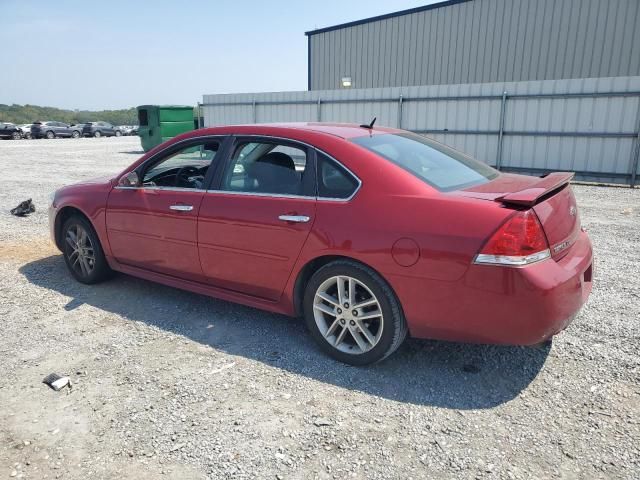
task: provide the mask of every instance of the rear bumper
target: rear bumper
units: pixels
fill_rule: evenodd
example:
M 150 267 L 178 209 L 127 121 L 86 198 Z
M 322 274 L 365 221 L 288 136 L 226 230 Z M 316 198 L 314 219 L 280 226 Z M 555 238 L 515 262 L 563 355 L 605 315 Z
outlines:
M 422 285 L 430 293 L 398 291 L 412 335 L 416 337 L 495 344 L 530 345 L 544 341 L 568 326 L 586 301 L 592 289 L 593 257 L 591 243 L 586 233 L 580 232 L 579 238 L 564 257 L 558 260 L 549 259 L 523 267 L 507 267 L 488 265 L 471 265 L 461 280 L 445 285 Z

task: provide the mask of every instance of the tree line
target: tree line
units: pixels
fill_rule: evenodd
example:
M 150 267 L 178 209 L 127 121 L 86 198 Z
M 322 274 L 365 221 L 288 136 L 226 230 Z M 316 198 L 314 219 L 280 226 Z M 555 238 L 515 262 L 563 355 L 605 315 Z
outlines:
M 94 121 L 103 121 L 108 122 L 114 125 L 134 125 L 138 123 L 136 108 L 113 110 L 91 111 L 85 110 L 69 110 L 52 107 L 45 107 L 33 105 L 19 105 L 15 104 L 11 105 L 0 104 L 0 122 L 6 122 L 18 124 L 28 124 L 38 121 L 57 121 L 72 124 L 89 122 Z

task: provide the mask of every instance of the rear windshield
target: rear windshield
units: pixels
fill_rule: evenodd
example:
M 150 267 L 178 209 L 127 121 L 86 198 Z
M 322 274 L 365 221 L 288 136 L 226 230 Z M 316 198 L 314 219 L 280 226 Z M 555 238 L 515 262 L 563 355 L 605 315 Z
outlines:
M 393 162 L 440 191 L 449 191 L 468 187 L 488 182 L 499 174 L 496 170 L 481 162 L 473 159 L 444 145 L 419 135 L 408 133 L 400 134 L 379 134 L 354 138 L 353 142 Z

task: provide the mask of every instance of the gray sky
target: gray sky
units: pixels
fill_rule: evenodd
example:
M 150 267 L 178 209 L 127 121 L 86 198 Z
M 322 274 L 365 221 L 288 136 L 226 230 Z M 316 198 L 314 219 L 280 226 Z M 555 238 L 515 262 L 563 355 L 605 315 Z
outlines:
M 386 0 L 327 0 L 312 2 L 277 0 L 265 2 L 244 0 L 196 1 L 135 1 L 83 2 L 60 0 L 49 2 L 2 0 L 0 20 L 0 104 L 24 103 L 75 109 L 123 108 L 143 104 L 196 104 L 204 94 L 262 91 L 306 90 L 307 85 L 307 41 L 305 31 L 428 4 L 436 1 Z

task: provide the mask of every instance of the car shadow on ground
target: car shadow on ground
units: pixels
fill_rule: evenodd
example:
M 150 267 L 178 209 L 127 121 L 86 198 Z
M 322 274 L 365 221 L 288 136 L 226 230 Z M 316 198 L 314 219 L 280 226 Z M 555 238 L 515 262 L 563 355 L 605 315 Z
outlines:
M 381 363 L 365 367 L 351 367 L 332 360 L 320 353 L 307 333 L 302 321 L 175 289 L 125 275 L 117 275 L 111 280 L 99 285 L 89 286 L 78 283 L 69 275 L 61 254 L 33 261 L 21 267 L 20 271 L 32 284 L 61 293 L 71 299 L 64 309 L 71 310 L 85 304 L 163 329 L 225 352 L 257 361 L 326 383 L 401 402 L 457 409 L 480 409 L 494 407 L 515 398 L 539 373 L 550 351 L 550 344 L 534 348 L 475 345 L 410 339 L 393 355 Z
M 132 150 L 128 151 L 121 151 L 117 153 L 124 154 L 132 154 L 141 155 L 145 153 L 143 150 Z

